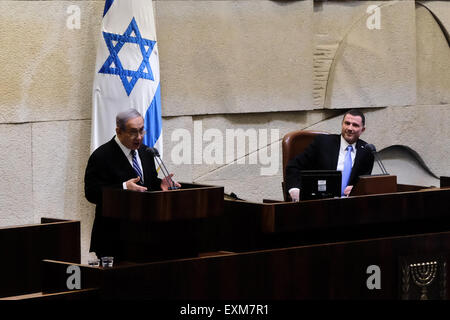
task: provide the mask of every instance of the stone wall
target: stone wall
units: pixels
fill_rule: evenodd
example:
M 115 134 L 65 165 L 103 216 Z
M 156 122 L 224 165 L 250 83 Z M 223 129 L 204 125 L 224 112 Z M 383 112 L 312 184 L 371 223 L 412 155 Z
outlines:
M 450 1 L 271 1 L 267 0 L 229 1 L 187 1 L 155 0 L 154 4 L 161 70 L 161 84 L 163 115 L 164 160 L 179 181 L 224 185 L 226 193 L 234 192 L 241 198 L 258 202 L 264 198 L 281 199 L 281 138 L 288 131 L 303 129 L 339 132 L 341 117 L 347 107 L 363 108 L 367 117 L 367 129 L 362 138 L 378 146 L 387 169 L 403 183 L 438 185 L 438 176 L 450 174 L 450 134 L 448 124 L 450 120 Z M 0 226 L 36 223 L 42 216 L 82 220 L 82 257 L 86 260 L 95 206 L 85 200 L 83 190 L 84 169 L 89 156 L 91 117 L 91 99 L 96 50 L 104 1 L 0 1 L 0 62 L 2 73 L 0 80 Z M 80 19 L 78 27 L 71 19 L 78 9 Z M 241 146 L 233 136 L 246 137 Z

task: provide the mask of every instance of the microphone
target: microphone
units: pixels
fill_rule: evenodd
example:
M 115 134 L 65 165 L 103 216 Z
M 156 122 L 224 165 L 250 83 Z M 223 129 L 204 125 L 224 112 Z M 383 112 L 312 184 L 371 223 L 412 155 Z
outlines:
M 170 186 L 169 185 L 169 190 L 174 190 L 178 189 L 171 177 L 165 165 L 160 156 L 159 152 L 156 148 L 152 148 L 147 146 L 146 149 L 146 151 L 152 153 L 152 154 L 156 161 L 159 167 L 160 167 L 165 179 L 169 182 Z
M 379 157 L 378 153 L 376 150 L 375 146 L 372 144 L 367 144 L 366 143 L 365 148 L 372 152 L 381 170 L 383 175 L 388 175 L 388 173 L 385 168 L 380 158 Z

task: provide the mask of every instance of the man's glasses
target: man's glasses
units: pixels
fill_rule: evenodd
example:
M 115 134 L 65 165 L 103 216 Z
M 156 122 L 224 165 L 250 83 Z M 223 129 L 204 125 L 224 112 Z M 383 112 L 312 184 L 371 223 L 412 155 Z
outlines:
M 139 130 L 135 129 L 128 130 L 126 131 L 128 135 L 129 135 L 134 138 L 140 136 L 144 136 L 146 132 L 143 128 Z

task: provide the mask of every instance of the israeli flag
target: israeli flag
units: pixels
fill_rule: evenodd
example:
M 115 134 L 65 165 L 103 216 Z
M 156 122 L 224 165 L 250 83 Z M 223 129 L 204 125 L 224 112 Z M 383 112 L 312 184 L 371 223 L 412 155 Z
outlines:
M 101 31 L 102 31 L 97 51 L 93 95 L 91 146 L 91 153 L 97 148 L 111 139 L 115 134 L 115 118 L 118 113 L 132 107 L 140 112 L 144 118 L 146 134 L 143 141 L 145 145 L 157 148 L 162 156 L 162 131 L 160 85 L 159 61 L 152 1 L 146 0 L 106 0 L 103 16 Z

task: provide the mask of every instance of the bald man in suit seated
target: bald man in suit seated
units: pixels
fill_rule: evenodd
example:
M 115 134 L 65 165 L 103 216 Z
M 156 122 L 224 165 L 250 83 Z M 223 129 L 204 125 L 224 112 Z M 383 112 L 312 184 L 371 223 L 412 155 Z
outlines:
M 105 256 L 116 256 L 118 248 L 117 240 L 118 232 L 116 223 L 110 219 L 102 217 L 102 190 L 106 187 L 125 189 L 141 192 L 153 190 L 169 190 L 170 182 L 167 178 L 163 179 L 158 178 L 154 160 L 154 154 L 143 144 L 144 130 L 144 119 L 136 109 L 129 109 L 118 114 L 116 118 L 116 135 L 108 142 L 100 146 L 93 152 L 88 161 L 85 173 L 85 195 L 88 201 L 96 205 L 94 224 L 92 230 L 90 252 L 96 252 L 98 257 Z M 179 183 L 175 182 L 176 187 L 180 187 Z
M 358 138 L 365 130 L 365 117 L 363 113 L 355 108 L 345 113 L 342 122 L 341 134 L 317 135 L 305 151 L 289 161 L 286 167 L 286 187 L 292 200 L 299 201 L 300 195 L 300 172 L 303 170 L 333 170 L 344 171 L 344 164 L 348 151 L 351 158 L 351 170 L 348 178 L 343 176 L 342 187 L 342 196 L 348 196 L 361 175 L 370 175 L 372 171 L 374 162 L 374 157 L 371 151 L 365 148 L 366 142 Z

